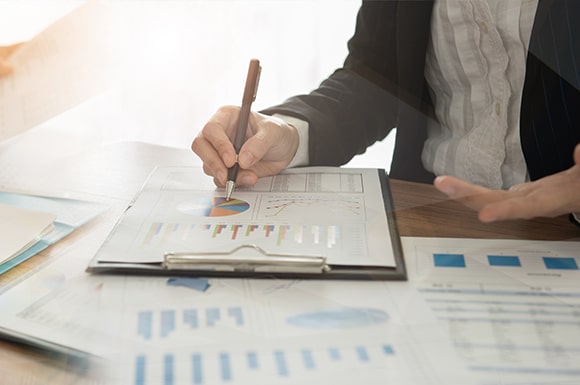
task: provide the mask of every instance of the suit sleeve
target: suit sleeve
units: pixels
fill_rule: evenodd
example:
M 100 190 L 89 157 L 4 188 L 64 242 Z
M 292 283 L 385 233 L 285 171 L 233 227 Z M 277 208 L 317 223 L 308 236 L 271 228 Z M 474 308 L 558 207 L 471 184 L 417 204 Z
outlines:
M 267 114 L 278 113 L 302 119 L 309 123 L 309 156 L 311 165 L 340 165 L 346 163 L 355 155 L 364 152 L 367 147 L 376 141 L 384 138 L 392 128 L 397 125 L 397 70 L 395 50 L 395 19 L 397 2 L 365 1 L 359 10 L 355 33 L 348 43 L 349 53 L 342 68 L 336 71 L 309 94 L 291 97 L 281 104 L 262 111 Z

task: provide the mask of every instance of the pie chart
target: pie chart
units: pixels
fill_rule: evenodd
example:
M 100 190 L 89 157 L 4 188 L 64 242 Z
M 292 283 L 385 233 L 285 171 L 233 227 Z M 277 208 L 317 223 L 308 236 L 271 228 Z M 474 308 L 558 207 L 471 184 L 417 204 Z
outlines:
M 186 214 L 195 216 L 216 217 L 228 216 L 243 213 L 250 207 L 248 203 L 242 200 L 236 199 L 231 199 L 227 200 L 223 197 L 216 197 L 212 198 L 205 198 L 194 201 L 184 202 L 178 205 L 178 210 Z

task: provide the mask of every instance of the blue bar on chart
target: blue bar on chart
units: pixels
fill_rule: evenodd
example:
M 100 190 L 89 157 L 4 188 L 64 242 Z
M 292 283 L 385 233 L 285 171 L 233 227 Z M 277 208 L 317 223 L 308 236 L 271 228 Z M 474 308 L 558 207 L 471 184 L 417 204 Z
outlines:
M 174 356 L 171 354 L 166 354 L 164 357 L 164 385 L 174 385 Z
M 135 371 L 135 385 L 145 385 L 146 381 L 146 357 L 142 355 L 140 355 L 136 357 Z
M 215 326 L 216 322 L 220 320 L 220 309 L 218 308 L 208 308 L 210 309 L 206 309 L 206 318 L 207 326 L 212 327 L 210 326 Z
M 578 266 L 575 259 L 570 257 L 542 257 L 542 258 L 547 269 L 570 270 L 578 270 Z
M 390 345 L 384 345 L 383 347 L 383 351 L 385 354 L 386 355 L 394 355 L 395 353 L 393 347 Z
M 248 352 L 247 355 L 247 361 L 249 369 L 255 370 L 259 368 L 258 362 L 258 358 L 256 352 Z
M 138 325 L 137 329 L 138 331 L 138 335 L 142 336 L 144 339 L 149 340 L 152 338 L 152 329 L 153 315 L 151 311 L 142 311 L 138 313 Z
M 333 347 L 328 349 L 329 356 L 332 361 L 340 361 L 341 359 L 341 355 L 339 349 Z
M 370 363 L 382 363 L 387 362 L 396 354 L 392 345 L 385 343 L 371 346 L 361 345 L 340 347 L 332 346 L 322 350 L 314 350 L 310 347 L 288 350 L 284 349 L 259 351 L 251 350 L 240 352 L 222 351 L 218 353 L 209 353 L 209 357 L 199 352 L 193 352 L 190 356 L 190 367 L 187 371 L 190 377 L 187 383 L 195 385 L 212 385 L 208 381 L 208 377 L 219 378 L 219 383 L 229 383 L 235 381 L 238 369 L 243 373 L 245 369 L 234 364 L 239 363 L 245 363 L 246 373 L 258 375 L 263 371 L 270 373 L 274 372 L 278 377 L 287 379 L 296 374 L 290 372 L 314 372 L 322 366 L 327 365 L 339 367 L 345 357 L 353 357 L 352 364 L 357 363 L 363 368 L 367 368 Z M 159 357 L 155 359 L 153 365 L 162 369 L 161 374 L 162 381 L 156 380 L 155 385 L 161 381 L 161 385 L 174 385 L 181 382 L 178 376 L 177 363 L 181 361 L 172 353 L 165 353 L 159 363 Z M 137 355 L 134 364 L 134 385 L 146 385 L 153 384 L 148 376 L 155 374 L 148 374 L 147 365 L 152 365 L 148 357 L 144 355 Z M 295 357 L 299 357 L 300 361 L 289 361 L 289 357 Z M 212 364 L 217 362 L 217 367 Z
M 196 309 L 185 309 L 183 313 L 183 317 L 184 323 L 190 325 L 192 329 L 197 329 L 199 325 L 198 317 L 198 313 Z
M 288 374 L 288 369 L 284 352 L 282 351 L 275 351 L 274 353 L 274 357 L 275 359 L 277 372 L 279 376 L 283 377 L 287 377 L 289 373 Z
M 232 378 L 231 367 L 230 362 L 230 358 L 228 353 L 224 353 L 222 352 L 219 356 L 220 365 L 221 377 L 223 381 L 230 381 Z
M 488 261 L 490 266 L 502 266 L 517 267 L 521 267 L 521 263 L 519 257 L 517 256 L 494 255 L 488 255 Z
M 369 356 L 366 348 L 362 346 L 357 346 L 356 349 L 357 356 L 361 362 L 366 362 L 370 361 L 370 357 Z
M 241 326 L 244 324 L 243 316 L 241 307 L 233 307 L 228 309 L 228 315 L 236 320 L 236 325 Z
M 176 311 L 172 310 L 161 311 L 161 337 L 164 338 L 168 337 L 170 333 L 174 331 L 176 326 L 175 321 L 175 312 Z
M 203 382 L 202 361 L 202 359 L 201 354 L 197 353 L 192 355 L 192 380 L 194 385 L 201 385 Z
M 307 349 L 302 349 L 301 353 L 305 368 L 309 370 L 311 370 L 315 369 L 315 364 L 313 355 L 311 350 Z
M 463 254 L 433 254 L 434 261 L 435 267 L 445 267 L 464 268 L 466 267 L 465 258 Z

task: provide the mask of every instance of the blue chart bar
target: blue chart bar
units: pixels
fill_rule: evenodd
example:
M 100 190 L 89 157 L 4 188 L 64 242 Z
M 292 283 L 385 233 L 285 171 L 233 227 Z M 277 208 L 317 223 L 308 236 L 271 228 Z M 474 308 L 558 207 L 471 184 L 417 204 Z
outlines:
M 334 348 L 329 348 L 328 352 L 329 352 L 330 359 L 333 361 L 340 361 L 341 359 L 340 351 L 336 348 L 332 347 Z
M 228 315 L 236 320 L 236 325 L 240 325 L 239 326 L 243 325 L 244 322 L 243 319 L 242 309 L 239 307 L 228 308 Z
M 465 258 L 463 254 L 433 254 L 434 259 L 434 263 L 436 267 L 456 267 L 462 268 L 466 267 Z
M 283 351 L 275 351 L 274 353 L 275 363 L 276 361 L 277 372 L 279 376 L 286 377 L 288 376 L 288 370 L 285 355 Z
M 552 257 L 542 257 L 542 258 L 547 269 L 571 270 L 578 270 L 578 266 L 574 258 Z
M 312 351 L 307 349 L 303 349 L 301 353 L 302 353 L 302 356 L 305 368 L 311 370 L 315 369 L 315 364 L 313 356 Z
M 202 361 L 202 359 L 201 354 L 193 354 L 192 359 L 192 373 L 193 379 L 192 377 L 193 383 L 195 385 L 201 385 L 203 382 Z
M 192 329 L 197 329 L 199 325 L 198 318 L 198 313 L 196 309 L 186 309 L 183 314 L 183 318 L 184 322 L 185 323 L 190 325 Z
M 247 358 L 248 366 L 249 368 L 254 370 L 259 368 L 257 354 L 254 352 L 248 352 L 247 354 Z
M 171 310 L 166 310 L 168 311 L 162 311 L 161 314 L 161 336 L 162 338 L 166 338 L 171 332 L 175 330 L 175 311 Z
M 138 334 L 147 340 L 150 340 L 152 337 L 152 327 L 153 315 L 151 311 L 143 311 L 138 313 Z
M 294 357 L 298 353 L 302 363 L 296 362 L 295 370 L 313 372 L 320 369 L 320 365 L 325 366 L 337 367 L 345 357 L 350 357 L 354 351 L 356 356 L 355 361 L 366 368 L 369 362 L 374 361 L 387 360 L 396 354 L 393 348 L 390 344 L 374 345 L 370 347 L 361 345 L 341 348 L 331 347 L 321 351 L 315 350 L 308 347 L 290 351 L 280 350 L 259 352 L 255 351 L 247 351 L 242 354 L 223 351 L 216 355 L 211 353 L 206 359 L 202 353 L 192 353 L 189 372 L 191 376 L 187 383 L 195 385 L 210 385 L 205 377 L 209 373 L 210 377 L 219 376 L 219 383 L 233 382 L 236 374 L 236 368 L 231 364 L 245 361 L 248 372 L 257 375 L 263 370 L 269 372 L 273 369 L 279 377 L 287 378 L 291 376 L 288 357 Z M 159 358 L 154 359 L 155 367 L 161 364 L 162 372 L 162 385 L 174 385 L 182 383 L 181 379 L 176 375 L 176 357 L 172 352 L 163 356 L 161 363 L 158 362 Z M 147 378 L 147 365 L 151 365 L 148 358 L 144 355 L 137 355 L 135 359 L 134 381 L 133 385 L 150 385 L 152 380 Z M 216 362 L 217 357 L 217 369 L 212 363 Z M 324 358 L 327 353 L 330 361 Z M 273 356 L 273 362 L 269 359 Z
M 135 381 L 135 385 L 145 385 L 146 371 L 145 372 L 146 363 L 146 357 L 141 355 L 136 357 Z
M 359 346 L 356 348 L 356 352 L 358 357 L 360 361 L 367 362 L 370 360 L 368 353 L 365 347 L 361 346 Z
M 494 266 L 502 266 L 521 267 L 521 263 L 519 257 L 517 256 L 507 256 L 489 255 L 488 258 L 489 265 Z
M 230 381 L 232 378 L 229 354 L 225 353 L 220 353 L 219 358 L 221 370 L 221 377 L 223 381 Z
M 173 385 L 174 383 L 174 356 L 171 354 L 166 354 L 164 357 L 164 385 Z
M 390 345 L 384 345 L 383 348 L 383 352 L 387 355 L 394 355 L 395 352 L 394 351 L 393 347 Z
M 206 314 L 207 326 L 209 326 L 209 327 L 213 326 L 217 323 L 216 322 L 220 320 L 220 312 L 219 308 L 211 308 L 206 310 Z

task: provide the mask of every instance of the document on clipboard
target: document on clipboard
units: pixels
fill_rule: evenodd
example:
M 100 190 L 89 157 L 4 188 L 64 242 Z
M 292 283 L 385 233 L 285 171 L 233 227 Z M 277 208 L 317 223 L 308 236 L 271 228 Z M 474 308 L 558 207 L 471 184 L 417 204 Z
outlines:
M 329 167 L 313 167 L 289 169 L 276 176 L 261 178 L 256 185 L 237 189 L 230 200 L 225 200 L 225 189 L 217 188 L 201 169 L 193 167 L 161 167 L 154 170 L 88 266 L 87 271 L 94 273 L 127 273 L 204 276 L 271 277 L 295 277 L 329 279 L 366 279 L 405 280 L 406 272 L 392 202 L 387 175 L 384 170 Z

